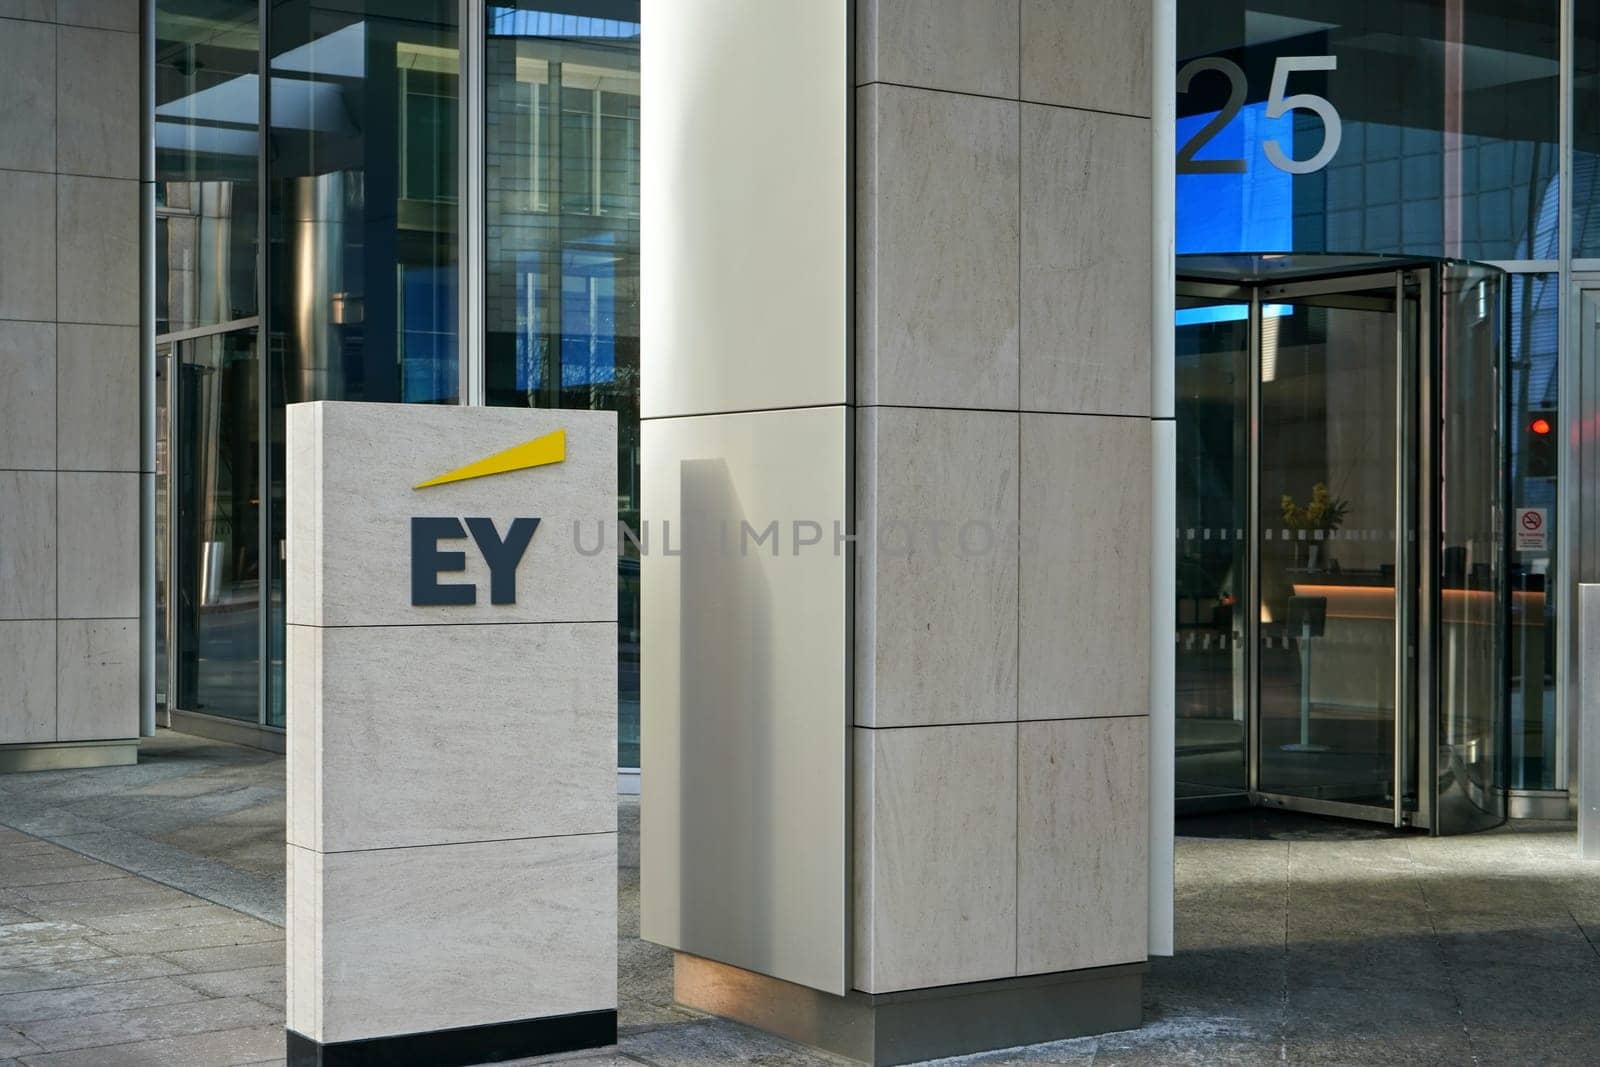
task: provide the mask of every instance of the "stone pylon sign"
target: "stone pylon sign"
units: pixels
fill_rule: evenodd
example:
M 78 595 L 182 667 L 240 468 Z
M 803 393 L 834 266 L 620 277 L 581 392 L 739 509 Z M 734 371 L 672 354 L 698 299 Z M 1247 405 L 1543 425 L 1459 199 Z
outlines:
M 471 1063 L 614 1043 L 616 1020 L 616 561 L 593 547 L 595 528 L 615 522 L 616 430 L 612 413 L 319 402 L 289 408 L 287 434 L 288 1015 L 290 1063 Z M 575 523 L 588 533 L 588 553 L 579 550 Z

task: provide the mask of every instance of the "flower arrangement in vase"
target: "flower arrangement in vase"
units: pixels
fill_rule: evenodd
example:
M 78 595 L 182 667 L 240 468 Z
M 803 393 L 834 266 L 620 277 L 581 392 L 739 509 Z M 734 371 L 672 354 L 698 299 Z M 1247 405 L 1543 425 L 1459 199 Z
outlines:
M 1319 481 L 1313 487 L 1309 502 L 1305 506 L 1298 505 L 1289 494 L 1281 495 L 1280 505 L 1283 521 L 1288 528 L 1301 532 L 1321 531 L 1328 534 L 1340 527 L 1348 512 L 1350 505 L 1348 500 L 1334 497 L 1325 483 Z M 1300 559 L 1300 542 L 1298 537 L 1295 541 L 1295 565 L 1298 569 Z

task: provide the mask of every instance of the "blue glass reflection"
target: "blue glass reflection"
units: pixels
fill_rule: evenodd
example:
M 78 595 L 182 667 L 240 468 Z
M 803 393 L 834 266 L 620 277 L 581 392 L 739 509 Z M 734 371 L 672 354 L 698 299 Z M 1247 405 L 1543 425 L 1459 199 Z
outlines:
M 1248 105 L 1209 142 L 1197 159 L 1244 159 L 1249 169 L 1243 174 L 1179 174 L 1176 182 L 1177 253 L 1256 251 L 1270 252 L 1293 251 L 1293 176 L 1266 164 L 1260 147 L 1263 140 L 1283 139 L 1293 131 L 1290 118 L 1266 119 L 1265 104 Z M 1177 145 L 1187 144 L 1218 112 L 1179 117 L 1177 124 Z

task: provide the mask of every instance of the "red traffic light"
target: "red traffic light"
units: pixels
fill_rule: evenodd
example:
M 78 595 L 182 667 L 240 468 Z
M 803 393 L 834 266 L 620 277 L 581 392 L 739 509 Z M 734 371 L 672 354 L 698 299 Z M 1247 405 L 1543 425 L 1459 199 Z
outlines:
M 1534 434 L 1540 436 L 1545 436 L 1550 434 L 1552 429 L 1551 424 L 1548 420 L 1542 417 L 1538 417 L 1531 421 L 1528 428 Z

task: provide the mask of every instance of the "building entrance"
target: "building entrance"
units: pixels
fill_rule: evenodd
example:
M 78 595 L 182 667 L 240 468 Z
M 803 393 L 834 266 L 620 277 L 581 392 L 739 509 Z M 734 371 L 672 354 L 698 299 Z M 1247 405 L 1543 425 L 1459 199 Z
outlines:
M 1376 257 L 1251 255 L 1179 257 L 1176 331 L 1178 474 L 1177 794 L 1180 812 L 1250 803 L 1454 833 L 1490 826 L 1503 818 L 1502 734 L 1508 675 L 1504 431 L 1505 290 L 1498 269 L 1470 263 Z

